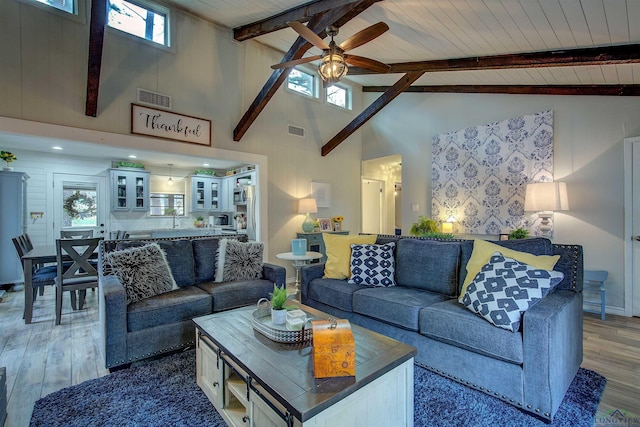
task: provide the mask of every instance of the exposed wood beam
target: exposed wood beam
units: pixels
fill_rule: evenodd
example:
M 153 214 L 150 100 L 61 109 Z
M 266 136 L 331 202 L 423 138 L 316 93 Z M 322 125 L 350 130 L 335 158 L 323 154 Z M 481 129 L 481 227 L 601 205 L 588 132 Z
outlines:
M 234 141 L 239 141 L 243 136 L 285 80 L 290 72 L 291 68 L 274 70 L 272 74 L 242 118 L 234 130 L 233 135 Z M 309 22 L 308 27 L 322 38 L 326 37 L 325 30 L 327 26 L 334 25 L 341 26 L 375 3 L 375 0 L 361 0 L 354 4 L 350 4 L 315 15 Z M 298 37 L 281 62 L 289 61 L 301 58 L 303 55 L 312 45 L 300 37 Z
M 307 22 L 315 15 L 340 7 L 360 2 L 362 0 L 316 0 L 288 10 L 268 18 L 235 28 L 233 29 L 234 35 L 234 39 L 238 41 L 244 41 L 262 35 L 283 29 L 288 27 L 287 23 L 294 20 L 302 22 Z M 373 0 L 374 3 L 382 0 Z
M 321 152 L 322 156 L 326 156 L 341 143 L 363 125 L 372 117 L 410 86 L 414 82 L 425 73 L 419 71 L 406 74 L 397 82 L 393 86 L 389 88 L 350 123 L 321 148 Z
M 404 91 L 406 92 L 421 93 L 468 93 L 513 94 L 550 95 L 578 95 L 623 96 L 640 96 L 640 85 L 436 85 L 431 86 L 411 86 Z M 391 86 L 366 86 L 362 88 L 362 92 L 386 92 Z
M 640 44 L 625 45 L 549 51 L 502 55 L 439 60 L 398 63 L 390 64 L 389 73 L 405 73 L 413 71 L 433 72 L 505 69 L 596 65 L 634 63 L 640 62 Z M 371 74 L 371 72 L 363 69 L 353 69 L 349 68 L 349 75 L 366 74 Z
M 97 112 L 99 88 L 104 36 L 106 21 L 106 0 L 91 0 L 91 10 L 89 44 L 88 61 L 87 86 L 85 114 L 88 116 L 97 117 Z

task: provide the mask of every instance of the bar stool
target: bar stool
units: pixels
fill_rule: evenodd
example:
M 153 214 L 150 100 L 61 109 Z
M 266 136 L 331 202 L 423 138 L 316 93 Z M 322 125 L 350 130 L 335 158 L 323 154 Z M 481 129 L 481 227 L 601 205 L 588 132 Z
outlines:
M 586 312 L 600 314 L 601 320 L 605 320 L 605 303 L 606 299 L 605 294 L 605 288 L 604 284 L 608 277 L 608 271 L 600 270 L 585 270 L 584 272 L 583 287 L 592 289 L 600 292 L 600 303 L 601 307 L 599 312 L 592 310 L 583 310 Z M 589 300 L 584 302 L 590 302 Z

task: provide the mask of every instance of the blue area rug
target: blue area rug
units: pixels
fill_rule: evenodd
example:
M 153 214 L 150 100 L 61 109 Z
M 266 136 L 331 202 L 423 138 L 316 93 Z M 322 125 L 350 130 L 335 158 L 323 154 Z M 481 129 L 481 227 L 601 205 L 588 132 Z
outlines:
M 170 356 L 57 391 L 37 401 L 34 407 L 31 423 L 32 427 L 139 426 L 150 427 L 171 426 L 178 427 L 205 426 L 225 427 L 225 423 L 196 384 L 195 375 L 195 349 Z M 415 365 L 415 427 L 452 426 L 591 426 L 607 379 L 592 371 L 580 369 L 551 425 L 525 413 L 490 396 L 446 379 Z

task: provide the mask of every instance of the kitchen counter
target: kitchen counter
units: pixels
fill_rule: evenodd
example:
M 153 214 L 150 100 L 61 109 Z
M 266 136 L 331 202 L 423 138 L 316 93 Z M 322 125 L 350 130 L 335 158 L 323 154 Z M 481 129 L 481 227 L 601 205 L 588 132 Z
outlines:
M 174 237 L 204 236 L 223 235 L 232 235 L 241 234 L 246 230 L 237 230 L 231 227 L 204 227 L 200 228 L 187 228 L 163 229 L 151 230 L 151 238 Z

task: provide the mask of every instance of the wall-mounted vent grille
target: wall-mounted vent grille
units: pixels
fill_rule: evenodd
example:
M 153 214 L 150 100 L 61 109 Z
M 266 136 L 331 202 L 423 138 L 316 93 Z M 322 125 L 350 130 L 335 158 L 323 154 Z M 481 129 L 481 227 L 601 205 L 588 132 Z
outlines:
M 168 109 L 172 109 L 172 99 L 170 96 L 155 92 L 143 89 L 138 88 L 137 91 L 138 98 L 138 102 L 141 103 L 157 106 Z
M 305 137 L 305 129 L 303 128 L 292 125 L 288 125 L 288 133 L 291 135 L 303 138 Z

